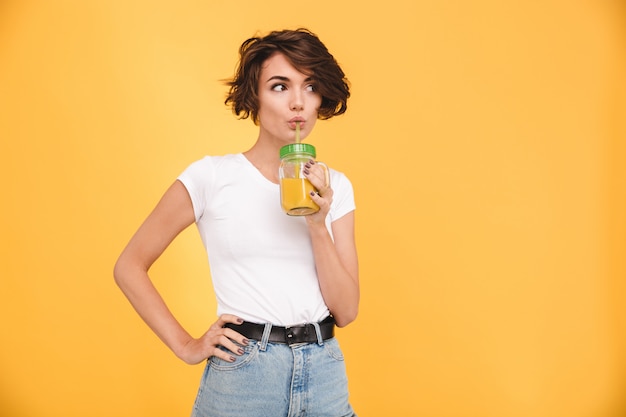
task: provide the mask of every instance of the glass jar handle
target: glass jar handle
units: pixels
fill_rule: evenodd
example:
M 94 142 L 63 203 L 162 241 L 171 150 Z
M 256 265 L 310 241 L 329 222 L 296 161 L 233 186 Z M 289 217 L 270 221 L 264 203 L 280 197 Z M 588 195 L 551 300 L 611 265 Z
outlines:
M 325 180 L 325 185 L 328 189 L 330 186 L 330 174 L 328 166 L 325 163 L 321 162 L 316 162 L 317 164 L 322 166 L 324 168 Z

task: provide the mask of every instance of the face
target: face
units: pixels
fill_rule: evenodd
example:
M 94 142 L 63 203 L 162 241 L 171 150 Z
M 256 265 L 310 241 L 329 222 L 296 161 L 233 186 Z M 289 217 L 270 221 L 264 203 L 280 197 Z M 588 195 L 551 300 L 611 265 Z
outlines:
M 281 143 L 294 143 L 296 138 L 296 123 L 300 121 L 300 139 L 304 139 L 312 130 L 318 117 L 318 111 L 321 104 L 321 95 L 316 92 L 315 86 L 309 75 L 301 73 L 280 53 L 276 53 L 266 60 L 262 67 L 258 86 L 259 108 L 258 115 L 260 130 L 260 139 L 270 140 Z

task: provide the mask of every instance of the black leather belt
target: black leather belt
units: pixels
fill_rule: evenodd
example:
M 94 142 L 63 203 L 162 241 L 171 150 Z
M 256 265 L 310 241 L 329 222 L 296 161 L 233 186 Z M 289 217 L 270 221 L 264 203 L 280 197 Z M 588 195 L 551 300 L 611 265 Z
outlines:
M 278 326 L 272 326 L 268 340 L 269 342 L 282 343 L 290 345 L 298 343 L 317 343 L 318 339 L 314 324 L 308 323 L 307 324 L 284 327 Z M 228 323 L 224 327 L 232 329 L 249 339 L 260 341 L 263 336 L 265 325 L 243 321 L 240 325 Z M 327 340 L 334 337 L 335 320 L 333 316 L 329 316 L 319 323 L 322 340 Z

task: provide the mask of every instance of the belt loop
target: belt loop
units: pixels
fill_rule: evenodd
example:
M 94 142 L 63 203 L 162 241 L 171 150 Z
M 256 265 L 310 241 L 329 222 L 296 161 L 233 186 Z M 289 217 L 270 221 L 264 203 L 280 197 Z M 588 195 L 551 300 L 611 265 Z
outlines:
M 265 326 L 261 340 L 259 346 L 261 351 L 265 351 L 268 342 L 272 327 L 272 323 L 266 323 Z
M 318 343 L 321 347 L 324 344 L 323 339 L 321 332 L 320 326 L 318 322 L 314 322 L 312 323 L 315 329 L 318 341 Z

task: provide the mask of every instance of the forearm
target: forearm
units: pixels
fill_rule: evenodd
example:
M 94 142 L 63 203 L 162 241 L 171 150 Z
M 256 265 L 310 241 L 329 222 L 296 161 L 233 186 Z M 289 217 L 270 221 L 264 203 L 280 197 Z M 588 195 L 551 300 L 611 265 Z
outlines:
M 175 318 L 151 281 L 146 271 L 139 267 L 133 266 L 121 258 L 115 266 L 114 274 L 116 282 L 133 307 L 144 321 L 165 344 L 180 358 L 184 347 L 192 338 Z
M 325 302 L 331 312 L 335 318 L 339 327 L 345 327 L 357 317 L 360 294 L 358 278 L 358 268 L 356 262 L 356 253 L 347 256 L 344 252 L 343 260 L 325 225 L 317 225 L 309 228 L 310 232 L 320 288 Z

